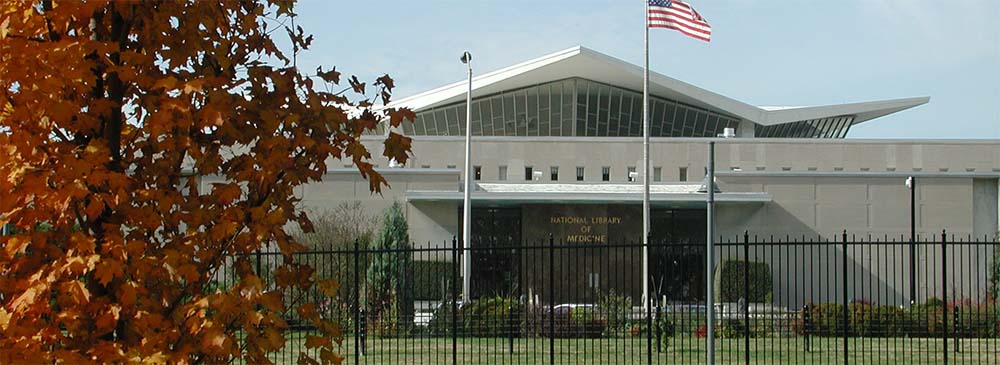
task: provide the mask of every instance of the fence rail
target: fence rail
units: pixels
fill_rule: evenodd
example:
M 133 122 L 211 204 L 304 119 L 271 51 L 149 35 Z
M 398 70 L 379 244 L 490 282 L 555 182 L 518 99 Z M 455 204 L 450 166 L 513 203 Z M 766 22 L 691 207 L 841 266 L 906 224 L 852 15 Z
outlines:
M 642 243 L 629 241 L 613 244 L 575 244 L 549 239 L 515 243 L 496 238 L 476 241 L 466 250 L 455 240 L 413 248 L 376 250 L 349 243 L 335 250 L 295 253 L 294 261 L 311 265 L 319 277 L 337 278 L 343 284 L 333 300 L 316 292 L 286 293 L 286 301 L 311 301 L 327 316 L 340 322 L 346 336 L 340 351 L 348 364 L 528 363 L 705 364 L 705 280 L 715 280 L 716 364 L 1000 364 L 1000 243 L 988 240 L 959 239 L 944 234 L 917 240 L 859 237 L 844 233 L 832 239 L 754 237 L 749 234 L 717 241 L 712 254 L 717 265 L 711 278 L 705 278 L 706 247 L 702 242 L 650 242 L 651 305 L 642 305 Z M 289 310 L 286 349 L 271 358 L 278 363 L 294 363 L 304 347 L 304 337 L 316 332 Z M 461 275 L 458 265 L 462 255 L 472 255 L 472 300 L 460 300 Z M 264 277 L 284 259 L 280 253 L 258 252 L 251 255 L 256 270 Z M 220 286 L 233 282 L 232 271 L 219 274 Z

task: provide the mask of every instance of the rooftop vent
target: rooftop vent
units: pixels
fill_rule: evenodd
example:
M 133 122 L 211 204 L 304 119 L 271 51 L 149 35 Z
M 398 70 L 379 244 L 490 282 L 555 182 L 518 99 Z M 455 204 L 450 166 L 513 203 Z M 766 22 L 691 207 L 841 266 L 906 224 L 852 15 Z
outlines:
M 727 127 L 726 129 L 725 127 L 723 133 L 719 136 L 723 138 L 734 138 L 736 137 L 735 128 Z

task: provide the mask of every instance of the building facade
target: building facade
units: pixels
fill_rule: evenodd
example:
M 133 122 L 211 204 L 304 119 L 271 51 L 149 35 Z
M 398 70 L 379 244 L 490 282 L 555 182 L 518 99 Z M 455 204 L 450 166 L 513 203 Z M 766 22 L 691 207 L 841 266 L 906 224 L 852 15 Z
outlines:
M 716 141 L 717 233 L 724 239 L 748 232 L 759 237 L 800 238 L 830 237 L 840 233 L 905 240 L 909 238 L 911 200 L 906 178 L 915 177 L 915 230 L 920 237 L 931 237 L 946 229 L 952 234 L 993 240 L 998 232 L 998 178 L 1000 174 L 1000 140 L 845 140 L 852 126 L 929 102 L 926 97 L 809 107 L 756 107 L 656 73 L 651 73 L 650 83 L 652 236 L 655 242 L 705 243 L 705 181 L 708 140 Z M 578 46 L 477 77 L 473 81 L 472 125 L 473 193 L 473 243 L 486 237 L 519 244 L 544 241 L 551 235 L 562 244 L 597 244 L 641 241 L 642 151 L 642 68 Z M 379 169 L 392 185 L 380 195 L 372 195 L 356 170 L 348 165 L 329 171 L 323 182 L 305 187 L 300 193 L 307 208 L 317 211 L 347 201 L 362 201 L 365 207 L 376 213 L 396 200 L 405 202 L 411 237 L 418 245 L 437 245 L 461 236 L 466 85 L 464 81 L 399 100 L 390 106 L 412 108 L 417 119 L 395 131 L 413 138 L 413 158 L 404 166 L 392 166 L 385 160 Z M 370 136 L 369 147 L 379 156 L 382 136 Z M 887 283 L 905 297 L 904 283 Z

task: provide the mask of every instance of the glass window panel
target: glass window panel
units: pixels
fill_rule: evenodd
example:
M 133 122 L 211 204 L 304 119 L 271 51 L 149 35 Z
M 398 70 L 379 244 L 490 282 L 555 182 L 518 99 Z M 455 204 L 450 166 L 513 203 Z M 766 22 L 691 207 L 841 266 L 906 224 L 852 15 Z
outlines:
M 585 168 L 583 167 L 578 167 L 580 166 L 576 167 L 576 180 L 579 181 L 584 181 L 585 176 L 584 171 L 585 173 Z
M 831 138 L 837 127 L 842 123 L 845 118 L 841 117 L 833 120 L 827 125 L 823 132 L 822 138 Z
M 514 93 L 515 97 L 515 131 L 515 136 L 527 136 L 527 91 L 518 91 Z
M 609 135 L 608 128 L 609 130 L 609 123 L 610 91 L 610 87 L 606 85 L 600 84 L 598 88 L 598 93 L 597 128 L 596 135 L 601 136 L 605 136 Z
M 464 105 L 460 106 L 454 107 L 447 109 L 448 131 L 450 135 L 455 136 L 464 136 L 464 130 L 465 110 Z M 461 111 L 461 114 L 458 112 Z
M 537 96 L 538 100 L 538 109 L 539 131 L 539 135 L 548 136 L 556 135 L 553 130 L 552 124 L 550 121 L 551 114 L 550 105 L 550 85 L 544 85 L 539 87 Z
M 706 129 L 707 123 L 707 114 L 701 111 L 698 111 L 697 118 L 695 126 L 695 134 L 700 133 L 700 135 L 696 135 L 703 137 L 707 135 Z
M 434 114 L 436 129 L 436 135 L 447 135 L 448 131 L 447 120 L 445 111 L 441 109 L 437 109 L 439 110 L 435 110 Z
M 636 171 L 636 167 L 634 166 L 627 166 L 626 180 L 630 182 L 634 182 L 636 179 L 637 175 L 635 175 Z
M 850 128 L 851 124 L 853 121 L 853 117 L 849 117 L 844 120 L 838 129 L 836 134 L 834 135 L 838 138 L 844 138 L 846 135 L 846 130 Z
M 560 100 L 561 100 L 561 115 L 560 122 L 562 130 L 561 136 L 572 136 L 574 127 L 576 122 L 573 117 L 574 103 L 574 94 L 575 80 L 568 80 L 563 82 L 561 88 L 562 92 Z
M 629 129 L 629 135 L 634 137 L 638 136 L 642 136 L 642 124 L 643 102 L 641 96 L 634 96 L 632 99 L 632 110 Z
M 847 127 L 850 122 L 851 122 L 852 118 L 853 117 L 845 117 L 836 127 L 831 133 L 830 137 L 833 138 L 838 138 L 840 135 L 842 129 Z
M 798 123 L 797 124 L 796 129 L 794 135 L 794 137 L 798 138 L 802 138 L 807 136 L 809 130 L 810 124 L 813 121 L 803 121 Z
M 486 136 L 490 136 L 494 135 L 493 118 L 492 99 L 485 99 L 480 104 L 480 113 L 482 120 L 482 135 Z
M 498 179 L 499 181 L 503 181 L 507 180 L 507 166 L 505 165 L 500 165 L 498 168 Z
M 662 132 L 662 125 L 655 122 L 658 116 L 662 115 L 664 107 L 663 103 L 658 101 L 651 100 L 650 121 L 650 136 L 660 136 Z
M 808 121 L 801 121 L 796 123 L 793 127 L 792 136 L 794 138 L 798 138 L 802 137 L 808 125 Z
M 599 86 L 593 83 L 588 83 L 587 106 L 587 136 L 597 136 L 598 126 L 598 120 L 597 120 L 599 105 Z
M 707 137 L 713 137 L 717 136 L 723 132 L 719 126 L 718 119 L 718 115 L 709 115 L 707 125 Z
M 515 97 L 512 93 L 507 93 L 502 96 L 503 100 L 503 135 L 508 136 L 512 136 L 516 135 Z
M 630 131 L 631 115 L 631 109 L 632 97 L 629 92 L 624 92 L 622 96 L 621 105 L 621 116 L 619 136 L 629 136 Z
M 682 136 L 687 137 L 694 137 L 696 113 L 694 110 L 689 109 L 685 107 L 683 132 Z
M 539 136 L 540 125 L 538 115 L 539 114 L 538 107 L 538 87 L 529 87 L 526 91 L 526 99 L 527 135 L 530 136 Z
M 553 181 L 558 181 L 559 177 L 559 167 L 557 166 L 551 166 L 550 169 L 550 180 Z
M 661 136 L 670 137 L 674 136 L 673 133 L 673 120 L 674 114 L 676 107 L 673 102 L 668 102 L 670 103 L 666 103 L 664 112 L 661 122 L 663 126 L 662 129 Z
M 608 126 L 608 136 L 620 136 L 620 131 L 621 121 L 620 117 L 621 111 L 621 102 L 622 94 L 621 90 L 617 88 L 611 88 Z
M 682 137 L 685 120 L 685 114 L 686 108 L 680 105 L 681 104 L 676 104 L 674 114 L 672 118 L 672 125 L 671 136 L 678 137 Z
M 472 132 L 474 136 L 481 136 L 483 132 L 483 124 L 480 107 L 481 107 L 482 103 L 478 102 L 473 102 L 472 107 L 472 116 L 473 120 L 472 127 L 473 128 Z
M 577 102 L 576 109 L 576 132 L 578 136 L 587 136 L 587 115 L 588 91 L 589 83 L 581 79 L 576 82 L 576 98 Z
M 501 95 L 497 95 L 490 99 L 490 108 L 492 108 L 490 115 L 492 116 L 493 124 L 493 136 L 503 136 L 503 99 Z
M 430 136 L 437 135 L 437 129 L 434 115 L 433 111 L 427 111 L 424 116 L 426 135 Z
M 606 166 L 604 167 L 602 167 L 602 181 L 610 181 L 610 167 Z
M 658 182 L 662 181 L 662 167 L 657 166 L 653 168 L 653 177 L 652 177 L 654 182 Z

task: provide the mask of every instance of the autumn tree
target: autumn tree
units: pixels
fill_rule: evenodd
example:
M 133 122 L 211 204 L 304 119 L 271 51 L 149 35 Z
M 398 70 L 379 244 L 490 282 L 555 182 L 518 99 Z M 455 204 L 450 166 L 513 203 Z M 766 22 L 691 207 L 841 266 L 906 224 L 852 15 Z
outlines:
M 376 193 L 386 182 L 373 168 L 371 154 L 359 137 L 383 121 L 395 126 L 413 116 L 408 110 L 376 109 L 390 98 L 393 83 L 387 75 L 367 86 L 352 75 L 343 89 L 326 87 L 341 82 L 341 74 L 333 69 L 298 70 L 294 56 L 309 47 L 313 38 L 294 25 L 293 3 L 274 1 L 148 1 L 138 2 L 6 0 L 0 4 L 0 224 L 11 223 L 14 233 L 0 239 L 0 362 L 114 363 L 118 362 L 223 363 L 238 357 L 249 363 L 267 363 L 266 354 L 282 348 L 285 310 L 312 321 L 323 335 L 307 337 L 306 346 L 317 351 L 319 360 L 301 354 L 301 362 L 340 362 L 334 351 L 341 336 L 337 325 L 323 318 L 312 303 L 286 307 L 281 291 L 314 287 L 332 295 L 338 286 L 331 280 L 314 280 L 311 267 L 295 262 L 292 254 L 304 248 L 285 229 L 296 225 L 309 232 L 310 220 L 298 207 L 293 188 L 321 179 L 330 160 L 343 159 L 354 163 Z M 268 279 L 260 277 L 245 255 L 265 246 L 279 248 L 285 258 Z M 406 162 L 410 140 L 391 132 L 385 142 L 384 157 Z M 225 290 L 209 285 L 222 265 L 232 265 L 238 280 Z M 275 37 L 288 37 L 291 50 L 277 47 Z M 218 176 L 222 182 L 202 185 L 200 176 Z

